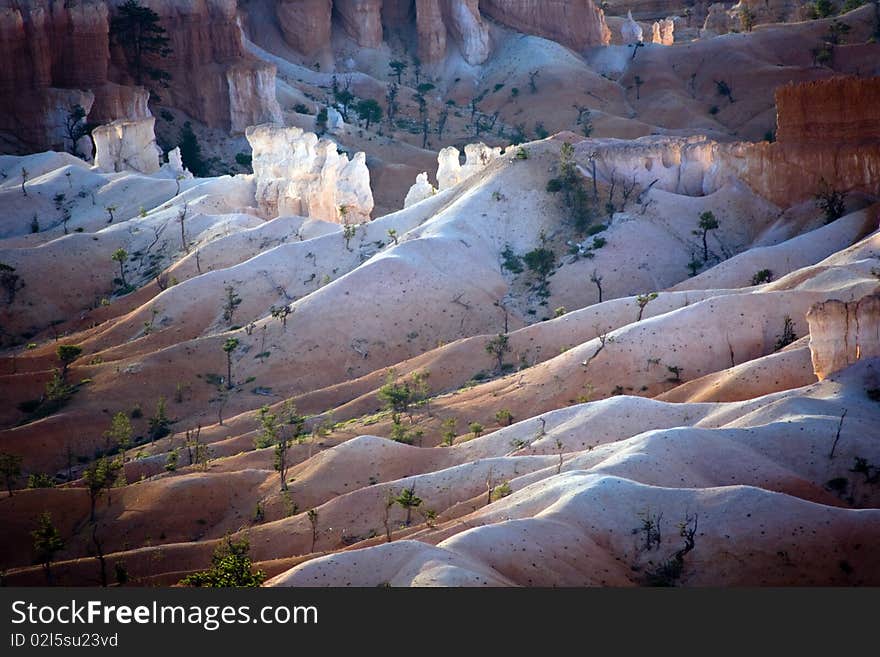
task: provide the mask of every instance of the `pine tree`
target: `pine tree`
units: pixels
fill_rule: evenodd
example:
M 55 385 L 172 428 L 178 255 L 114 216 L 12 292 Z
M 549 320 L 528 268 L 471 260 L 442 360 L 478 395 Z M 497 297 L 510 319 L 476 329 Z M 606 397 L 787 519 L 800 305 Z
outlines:
M 171 77 L 168 72 L 152 64 L 158 58 L 167 58 L 172 52 L 165 28 L 161 27 L 159 15 L 148 7 L 143 7 L 138 0 L 128 0 L 118 8 L 118 14 L 111 20 L 110 31 L 111 39 L 122 48 L 134 79 L 137 85 L 143 85 L 146 77 L 166 88 Z

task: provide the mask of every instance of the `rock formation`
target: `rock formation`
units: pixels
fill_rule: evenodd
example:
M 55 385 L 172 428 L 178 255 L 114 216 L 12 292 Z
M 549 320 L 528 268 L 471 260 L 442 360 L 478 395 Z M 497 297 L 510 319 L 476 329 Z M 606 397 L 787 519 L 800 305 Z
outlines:
M 810 333 L 810 349 L 814 372 L 820 381 L 860 360 L 880 357 L 880 293 L 875 293 L 851 302 L 846 302 L 835 299 L 815 304 L 806 315 Z
M 437 191 L 429 181 L 427 172 L 423 172 L 417 176 L 416 183 L 410 189 L 406 196 L 404 203 L 404 208 L 407 208 L 435 195 Z
M 528 34 L 532 34 L 554 40 L 577 51 L 590 47 L 609 43 L 611 36 L 606 24 L 604 14 L 591 0 L 557 0 L 553 2 L 541 2 L 534 0 L 485 0 L 479 4 L 484 14 L 505 25 Z
M 481 18 L 477 0 L 446 0 L 445 5 L 448 18 L 448 29 L 457 42 L 463 56 L 467 62 L 473 65 L 482 64 L 488 57 L 490 53 L 490 46 L 488 30 Z
M 620 28 L 621 32 L 621 36 L 624 44 L 629 45 L 642 42 L 643 40 L 643 31 L 640 25 L 633 19 L 631 11 L 628 11 L 627 19 L 623 23 Z
M 447 49 L 447 30 L 443 19 L 440 0 L 416 0 L 416 23 L 418 35 L 418 44 L 419 56 L 422 61 L 428 63 L 440 62 L 445 56 Z
M 466 160 L 463 166 L 460 161 L 460 151 L 454 147 L 443 148 L 438 155 L 438 165 L 437 180 L 441 191 L 454 186 L 485 168 L 492 161 L 501 156 L 502 148 L 490 148 L 481 142 L 477 144 L 470 144 L 465 147 L 465 156 Z
M 353 224 L 369 220 L 374 205 L 365 155 L 360 151 L 351 160 L 344 154 L 340 154 L 335 143 L 295 127 L 286 128 L 273 125 L 262 125 L 247 129 L 246 136 L 253 149 L 253 168 L 257 184 L 256 201 L 262 213 L 269 218 L 285 215 L 299 215 L 337 223 Z
M 95 144 L 95 166 L 102 172 L 134 171 L 146 174 L 150 174 L 159 170 L 161 149 L 157 146 L 154 132 L 155 118 L 149 117 L 141 120 L 118 120 L 95 129 L 92 134 Z
M 720 3 L 715 3 L 709 6 L 707 15 L 700 33 L 702 38 L 725 34 L 730 30 L 730 17 L 724 4 Z
M 777 88 L 777 140 L 773 142 L 743 142 L 721 143 L 701 137 L 671 138 L 646 137 L 635 140 L 595 140 L 590 147 L 596 150 L 598 171 L 609 182 L 613 170 L 631 170 L 640 184 L 685 194 L 710 194 L 735 179 L 745 182 L 759 195 L 782 207 L 813 199 L 824 183 L 841 192 L 857 191 L 876 195 L 880 178 L 880 101 L 880 78 L 832 78 Z
M 164 103 L 178 108 L 211 127 L 233 132 L 241 132 L 245 125 L 278 119 L 278 105 L 266 103 L 274 97 L 274 67 L 258 60 L 245 52 L 237 19 L 237 0 L 194 0 L 184 3 L 167 0 L 151 0 L 147 4 L 158 14 L 170 40 L 171 56 L 161 61 L 161 66 L 171 74 L 170 87 L 162 92 Z M 121 49 L 115 46 L 111 48 L 112 66 L 118 81 L 131 83 Z M 117 5 L 120 0 L 111 0 Z
M 8 142 L 11 150 L 38 150 L 65 146 L 60 129 L 72 105 L 91 106 L 89 121 L 100 124 L 118 119 L 142 119 L 148 116 L 145 92 L 134 84 L 121 47 L 111 44 L 110 20 L 121 0 L 84 0 L 74 3 L 57 0 L 36 0 L 29 2 L 0 0 L 0 136 Z M 171 74 L 170 87 L 162 91 L 163 101 L 212 127 L 241 132 L 246 124 L 277 119 L 279 110 L 274 102 L 274 68 L 251 57 L 244 50 L 236 20 L 236 0 L 195 0 L 183 3 L 166 0 L 153 0 L 143 3 L 158 13 L 174 51 L 160 65 Z
M 382 0 L 334 0 L 333 8 L 340 18 L 343 28 L 361 47 L 376 48 L 381 45 L 383 38 L 381 15 Z
M 781 142 L 820 142 L 827 143 L 880 141 L 880 77 L 866 78 L 839 77 L 800 84 L 788 84 L 776 90 L 777 118 L 777 140 Z
M 275 94 L 275 68 L 271 66 L 252 67 L 248 64 L 236 64 L 227 69 L 226 77 L 229 97 L 229 120 L 231 133 L 243 133 L 247 127 L 268 122 L 282 122 L 282 113 Z
M 673 18 L 666 18 L 652 23 L 652 43 L 668 46 L 673 45 L 674 41 L 674 32 L 675 24 Z
M 296 50 L 304 54 L 312 54 L 324 47 L 330 42 L 331 29 L 331 13 L 332 5 L 331 0 L 277 0 L 276 5 L 276 13 L 283 36 L 289 45 Z

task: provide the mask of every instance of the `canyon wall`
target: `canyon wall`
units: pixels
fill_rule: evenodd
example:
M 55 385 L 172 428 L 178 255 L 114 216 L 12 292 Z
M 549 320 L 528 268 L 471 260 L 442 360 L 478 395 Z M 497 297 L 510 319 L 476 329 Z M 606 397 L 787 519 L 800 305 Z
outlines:
M 491 52 L 489 32 L 484 15 L 516 30 L 556 40 L 576 50 L 608 43 L 611 37 L 602 13 L 591 0 L 483 0 L 279 0 L 276 4 L 276 14 L 285 39 L 292 48 L 304 54 L 312 54 L 328 45 L 334 23 L 361 47 L 376 48 L 382 45 L 385 30 L 393 30 L 415 24 L 418 38 L 418 56 L 426 64 L 437 63 L 447 55 L 449 44 L 455 44 L 465 60 L 472 65 L 482 64 Z
M 587 141 L 577 148 L 595 150 L 598 175 L 609 183 L 615 172 L 625 171 L 644 187 L 648 185 L 676 193 L 695 196 L 710 194 L 734 179 L 743 181 L 762 197 L 783 208 L 814 198 L 824 183 L 843 193 L 858 192 L 880 196 L 880 78 L 832 78 L 824 80 L 786 86 L 777 90 L 778 137 L 775 142 L 742 142 L 720 143 L 701 136 L 681 137 L 646 137 L 631 141 L 608 139 Z
M 791 84 L 778 88 L 776 92 L 777 120 L 777 141 L 782 142 L 849 142 L 880 141 L 880 77 L 871 78 L 838 77 L 798 84 Z
M 149 7 L 158 14 L 170 40 L 171 55 L 156 63 L 171 74 L 170 87 L 159 91 L 164 104 L 173 106 L 211 127 L 233 132 L 242 132 L 245 126 L 280 119 L 280 110 L 274 102 L 274 67 L 257 60 L 245 52 L 237 22 L 237 0 L 232 0 L 142 0 L 142 4 Z M 121 48 L 111 44 L 111 73 L 118 82 L 133 84 Z M 125 0 L 109 0 L 113 7 L 120 5 Z M 271 85 L 271 98 L 265 91 Z
M 486 15 L 503 24 L 522 32 L 547 38 L 579 51 L 591 46 L 601 45 L 609 43 L 611 35 L 605 22 L 604 13 L 590 0 L 482 0 L 479 6 Z
M 150 115 L 146 105 L 147 96 L 131 77 L 122 48 L 111 43 L 110 20 L 124 0 L 84 0 L 74 3 L 64 0 L 0 0 L 0 143 L 9 151 L 64 150 L 64 120 L 75 103 L 91 110 L 88 119 L 95 124 L 121 119 L 143 119 Z M 281 113 L 274 101 L 274 68 L 245 54 L 236 22 L 236 0 L 143 0 L 143 4 L 158 13 L 174 52 L 158 64 L 172 75 L 169 88 L 160 90 L 163 103 L 178 108 L 211 127 L 240 132 L 248 124 L 277 119 Z

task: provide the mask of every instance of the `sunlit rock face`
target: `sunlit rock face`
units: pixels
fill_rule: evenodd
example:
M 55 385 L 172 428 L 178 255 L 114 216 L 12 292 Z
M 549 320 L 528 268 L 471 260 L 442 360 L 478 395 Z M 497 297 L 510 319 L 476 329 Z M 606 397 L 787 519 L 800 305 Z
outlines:
M 155 118 L 149 117 L 141 120 L 118 120 L 95 129 L 92 134 L 95 144 L 95 165 L 100 171 L 107 172 L 133 171 L 148 174 L 159 171 L 161 149 L 157 146 L 154 131 Z
M 416 183 L 410 189 L 405 198 L 404 207 L 406 208 L 416 204 L 436 194 L 437 190 L 429 183 L 427 172 L 423 172 L 417 176 Z
M 816 304 L 810 310 L 807 315 L 810 332 L 810 349 L 814 372 L 820 381 L 860 360 L 880 357 L 880 292 L 864 297 L 856 301 L 846 302 L 835 299 Z
M 286 128 L 273 125 L 262 125 L 247 129 L 246 136 L 253 150 L 253 168 L 257 183 L 256 200 L 261 212 L 268 218 L 284 215 L 299 215 L 337 223 L 358 223 L 369 220 L 374 205 L 365 155 L 359 151 L 350 161 L 347 155 L 338 153 L 336 143 L 295 127 Z
M 492 148 L 482 143 L 468 144 L 465 148 L 465 163 L 461 165 L 459 149 L 452 147 L 443 148 L 438 155 L 438 170 L 437 177 L 440 191 L 454 186 L 482 170 L 492 161 L 500 156 L 503 150 L 499 147 Z
M 674 44 L 674 32 L 675 24 L 673 18 L 666 18 L 652 23 L 652 42 L 658 44 L 668 46 Z

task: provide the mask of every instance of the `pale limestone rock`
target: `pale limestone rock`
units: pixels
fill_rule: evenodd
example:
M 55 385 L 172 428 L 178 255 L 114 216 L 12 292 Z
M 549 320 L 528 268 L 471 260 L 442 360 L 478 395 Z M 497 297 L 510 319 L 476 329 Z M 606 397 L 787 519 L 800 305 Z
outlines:
M 630 9 L 628 12 L 627 18 L 622 24 L 620 29 L 622 39 L 624 44 L 635 44 L 643 41 L 643 32 L 642 28 L 633 18 Z
M 332 107 L 327 107 L 327 131 L 332 134 L 337 134 L 342 131 L 345 126 L 344 119 L 339 111 Z
M 431 197 L 437 193 L 437 189 L 429 182 L 427 173 L 423 172 L 417 176 L 416 183 L 410 189 L 406 196 L 404 203 L 404 208 L 407 208 L 426 199 Z
M 167 153 L 167 163 L 162 166 L 162 170 L 174 178 L 187 179 L 193 178 L 193 175 L 185 167 L 183 163 L 180 148 L 177 147 Z
M 253 168 L 257 183 L 256 200 L 261 212 L 266 216 L 297 215 L 338 223 L 357 223 L 369 220 L 374 205 L 365 155 L 360 151 L 351 160 L 344 154 L 339 154 L 335 143 L 295 127 L 284 127 L 273 125 L 250 127 L 245 133 L 253 149 Z
M 806 316 L 810 331 L 810 348 L 814 371 L 820 381 L 860 360 L 876 357 L 880 356 L 880 293 L 875 293 L 864 297 L 857 301 L 845 302 L 834 299 L 815 304 L 809 311 Z
M 453 34 L 457 39 L 463 56 L 470 65 L 480 65 L 488 59 L 491 49 L 489 33 L 486 25 L 482 20 L 476 2 L 463 0 L 450 0 L 451 23 L 450 28 Z
M 491 148 L 482 143 L 470 144 L 465 147 L 465 165 L 460 164 L 460 153 L 456 147 L 445 147 L 438 155 L 438 172 L 437 177 L 440 190 L 445 190 L 461 182 L 482 170 L 492 161 L 502 154 L 501 147 Z
M 156 144 L 154 129 L 155 117 L 149 117 L 141 120 L 118 120 L 95 129 L 92 134 L 95 144 L 95 166 L 102 172 L 134 171 L 146 174 L 152 174 L 159 170 L 161 149 Z
M 250 126 L 270 122 L 282 122 L 282 112 L 276 97 L 276 68 L 270 65 L 256 67 L 246 64 L 230 66 L 226 73 L 228 84 L 231 134 L 242 133 Z

